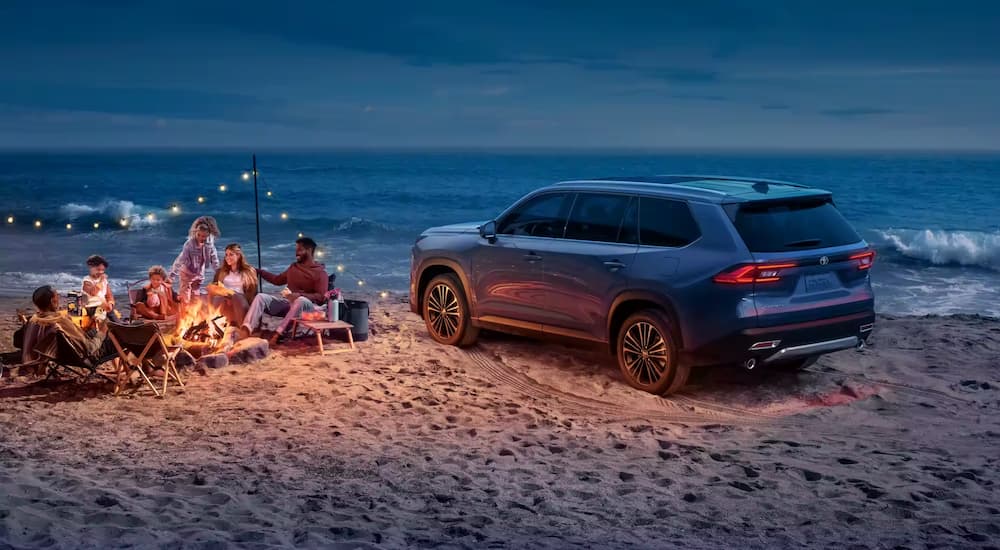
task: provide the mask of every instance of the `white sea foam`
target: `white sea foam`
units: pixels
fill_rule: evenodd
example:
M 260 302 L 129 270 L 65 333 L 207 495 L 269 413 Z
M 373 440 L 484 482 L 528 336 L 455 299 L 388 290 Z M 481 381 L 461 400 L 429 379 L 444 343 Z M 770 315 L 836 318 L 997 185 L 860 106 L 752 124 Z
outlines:
M 65 204 L 60 207 L 60 213 L 69 220 L 74 222 L 81 219 L 98 221 L 107 223 L 108 227 L 121 227 L 121 221 L 126 220 L 125 227 L 129 229 L 140 229 L 158 224 L 163 218 L 157 210 L 142 206 L 126 200 L 108 199 L 100 202 L 95 205 L 90 204 L 72 203 Z
M 81 289 L 83 277 L 85 273 L 85 265 L 79 274 L 72 274 L 64 272 L 46 273 L 18 272 L 0 272 L 0 295 L 29 296 L 34 289 L 44 285 L 50 285 L 61 293 Z M 110 282 L 114 293 L 124 293 L 126 289 L 126 281 L 112 278 Z
M 975 266 L 1000 271 L 1000 233 L 991 233 L 968 231 L 889 229 L 879 232 L 885 244 L 907 257 L 927 261 L 936 265 L 950 265 Z

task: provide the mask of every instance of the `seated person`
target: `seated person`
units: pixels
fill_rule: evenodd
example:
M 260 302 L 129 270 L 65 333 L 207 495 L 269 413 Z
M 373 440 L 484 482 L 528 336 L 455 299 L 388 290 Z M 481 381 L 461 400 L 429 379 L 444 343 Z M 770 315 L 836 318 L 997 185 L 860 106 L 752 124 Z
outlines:
M 162 266 L 156 265 L 149 268 L 148 273 L 149 283 L 140 290 L 134 305 L 136 314 L 141 317 L 152 320 L 163 320 L 177 313 L 177 302 L 171 286 L 166 284 L 167 272 Z
M 304 237 L 295 241 L 295 253 L 296 261 L 280 274 L 274 274 L 262 269 L 260 272 L 263 279 L 274 285 L 288 285 L 281 297 L 260 293 L 254 298 L 240 328 L 240 337 L 245 338 L 260 326 L 263 314 L 284 317 L 270 341 L 271 345 L 275 345 L 294 319 L 298 318 L 302 312 L 320 310 L 326 299 L 328 277 L 323 265 L 315 262 L 313 258 L 317 244 L 310 238 Z
M 88 276 L 84 277 L 82 284 L 82 290 L 86 299 L 85 307 L 88 315 L 94 318 L 97 308 L 102 308 L 107 314 L 108 318 L 114 321 L 119 321 L 120 317 L 115 309 L 115 301 L 106 272 L 109 264 L 102 256 L 92 255 L 86 261 L 89 271 Z
M 22 361 L 27 364 L 42 359 L 40 352 L 53 357 L 56 353 L 54 339 L 46 337 L 55 331 L 62 332 L 72 346 L 77 349 L 81 357 L 94 358 L 109 352 L 110 347 L 103 334 L 92 328 L 84 331 L 63 312 L 59 312 L 59 294 L 50 286 L 46 285 L 38 288 L 33 293 L 32 300 L 38 311 L 28 322 L 25 329 L 22 353 Z M 51 349 L 44 348 L 45 345 L 51 345 Z
M 256 270 L 247 263 L 239 244 L 231 243 L 225 249 L 224 264 L 215 274 L 212 285 L 207 286 L 214 306 L 219 307 L 231 325 L 237 325 L 241 324 L 246 315 L 251 303 L 257 295 L 257 286 L 258 282 Z

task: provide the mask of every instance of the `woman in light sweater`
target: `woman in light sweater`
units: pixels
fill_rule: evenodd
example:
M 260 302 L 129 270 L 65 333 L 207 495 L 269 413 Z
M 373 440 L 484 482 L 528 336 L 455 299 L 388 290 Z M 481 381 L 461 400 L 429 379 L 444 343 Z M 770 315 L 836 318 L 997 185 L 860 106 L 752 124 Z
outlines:
M 258 292 L 258 278 L 257 271 L 247 263 L 239 244 L 233 243 L 226 246 L 223 267 L 215 272 L 213 284 L 209 286 L 209 293 L 213 295 L 213 304 L 220 308 L 231 325 L 238 326 L 243 320 L 251 303 Z

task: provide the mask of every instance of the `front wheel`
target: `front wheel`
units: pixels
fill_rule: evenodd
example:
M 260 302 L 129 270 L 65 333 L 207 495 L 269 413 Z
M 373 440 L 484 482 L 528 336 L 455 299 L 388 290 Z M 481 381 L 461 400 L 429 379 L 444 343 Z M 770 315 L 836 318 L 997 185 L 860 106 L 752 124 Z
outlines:
M 455 275 L 449 274 L 443 274 L 432 279 L 425 290 L 423 302 L 423 315 L 427 329 L 434 340 L 445 345 L 467 346 L 472 344 L 476 341 L 478 334 L 478 328 L 471 325 L 470 312 L 463 288 Z
M 619 366 L 628 383 L 635 388 L 654 394 L 666 395 L 677 392 L 686 384 L 691 366 L 679 363 L 676 342 L 669 318 L 661 311 L 649 309 L 641 311 L 630 316 L 624 323 L 619 331 L 616 349 Z

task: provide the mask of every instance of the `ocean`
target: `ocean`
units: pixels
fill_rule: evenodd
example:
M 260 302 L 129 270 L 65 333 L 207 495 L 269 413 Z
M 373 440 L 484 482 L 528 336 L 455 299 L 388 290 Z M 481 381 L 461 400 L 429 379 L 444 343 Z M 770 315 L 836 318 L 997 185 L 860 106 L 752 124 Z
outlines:
M 262 260 L 265 268 L 279 272 L 293 259 L 294 241 L 300 232 L 317 240 L 329 270 L 344 266 L 338 283 L 346 289 L 405 291 L 408 285 L 409 247 L 422 229 L 435 225 L 489 219 L 530 190 L 562 179 L 670 173 L 721 174 L 785 179 L 831 190 L 841 211 L 879 252 L 872 274 L 879 312 L 894 314 L 976 313 L 1000 317 L 1000 153 L 786 153 L 527 151 L 338 151 L 293 153 L 284 151 L 258 153 Z M 43 283 L 65 290 L 77 288 L 85 272 L 85 257 L 102 253 L 110 262 L 109 273 L 117 290 L 123 290 L 125 281 L 141 280 L 150 264 L 169 265 L 180 250 L 192 219 L 201 215 L 215 215 L 223 232 L 218 249 L 231 242 L 241 243 L 251 262 L 256 264 L 253 183 L 241 176 L 252 168 L 249 152 L 160 152 L 10 153 L 0 155 L 0 295 L 24 296 Z

